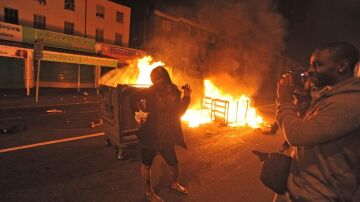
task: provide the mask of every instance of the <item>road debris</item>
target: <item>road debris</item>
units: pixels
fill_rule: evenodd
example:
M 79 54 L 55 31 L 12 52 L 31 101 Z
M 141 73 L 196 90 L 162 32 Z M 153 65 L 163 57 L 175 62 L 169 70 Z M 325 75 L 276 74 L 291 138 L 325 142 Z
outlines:
M 209 136 L 213 136 L 214 134 L 215 133 L 210 130 L 206 130 L 206 133 L 205 134 Z
M 57 109 L 51 109 L 46 111 L 48 113 L 61 113 L 64 111 Z
M 20 132 L 26 130 L 26 126 L 24 125 L 17 124 L 17 125 L 10 126 L 5 128 L 1 128 L 0 130 L 0 134 L 12 134 L 18 132 Z
M 103 124 L 103 123 L 102 119 L 99 119 L 99 122 L 93 122 L 95 121 L 90 122 L 90 127 L 93 128 L 97 126 L 99 126 Z

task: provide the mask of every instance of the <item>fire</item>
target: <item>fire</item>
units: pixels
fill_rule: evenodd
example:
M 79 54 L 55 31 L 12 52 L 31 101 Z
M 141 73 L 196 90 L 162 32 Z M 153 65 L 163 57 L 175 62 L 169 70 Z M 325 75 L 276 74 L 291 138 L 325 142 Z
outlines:
M 235 97 L 229 94 L 223 92 L 217 87 L 209 80 L 204 80 L 204 88 L 205 95 L 203 101 L 203 106 L 199 109 L 189 109 L 182 118 L 182 120 L 188 122 L 190 127 L 196 127 L 202 124 L 211 122 L 218 119 L 231 126 L 249 126 L 255 128 L 259 128 L 260 124 L 264 123 L 263 118 L 257 114 L 255 108 L 251 107 L 251 101 L 249 97 L 242 95 L 239 97 Z
M 160 61 L 155 62 L 151 63 L 152 59 L 153 60 L 151 56 L 145 56 L 145 57 L 138 60 L 137 65 L 139 72 L 138 77 L 135 83 L 136 84 L 149 85 L 153 84 L 151 83 L 150 74 L 153 69 L 158 66 L 164 66 L 164 63 Z
M 150 74 L 153 69 L 158 66 L 163 65 L 165 64 L 162 61 L 152 62 L 153 58 L 150 56 L 146 56 L 144 57 L 139 59 L 131 63 L 127 66 L 123 68 L 113 70 L 102 76 L 100 80 L 100 84 L 109 86 L 116 87 L 118 83 L 123 84 L 128 84 L 142 86 L 149 86 L 153 83 L 151 83 Z
M 230 126 L 249 126 L 255 128 L 259 127 L 263 123 L 263 118 L 257 114 L 255 108 L 251 107 L 251 101 L 249 97 L 242 95 L 239 97 L 235 97 L 230 94 L 222 92 L 221 89 L 216 86 L 209 80 L 204 80 L 204 97 L 202 106 L 188 109 L 181 119 L 186 122 L 188 122 L 189 127 L 197 127 L 202 124 L 209 123 L 219 120 L 223 121 Z M 152 62 L 152 56 L 146 56 L 130 64 L 127 67 L 111 71 L 101 77 L 100 84 L 110 86 L 116 87 L 118 83 L 123 84 L 128 84 L 147 87 L 151 85 L 150 72 L 156 67 L 161 65 L 165 67 L 164 63 L 160 61 L 156 62 Z M 171 69 L 167 68 L 169 71 L 171 74 Z

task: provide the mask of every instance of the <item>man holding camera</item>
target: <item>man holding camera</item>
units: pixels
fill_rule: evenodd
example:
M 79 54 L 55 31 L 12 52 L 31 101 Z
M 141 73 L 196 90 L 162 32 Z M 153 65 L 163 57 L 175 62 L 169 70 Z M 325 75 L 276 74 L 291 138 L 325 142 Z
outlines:
M 293 147 L 292 156 L 293 157 L 290 174 L 288 180 L 288 190 L 285 199 L 289 201 L 350 201 L 355 200 L 355 195 L 360 186 L 360 78 L 355 78 L 353 72 L 359 58 L 359 51 L 352 45 L 345 42 L 331 42 L 316 49 L 311 56 L 308 74 L 313 86 L 317 89 L 313 94 L 311 104 L 303 118 L 297 117 L 297 109 L 293 103 L 294 85 L 292 74 L 287 74 L 278 82 L 277 91 L 277 110 L 276 119 L 283 131 L 286 139 Z M 281 197 L 274 200 L 280 201 Z

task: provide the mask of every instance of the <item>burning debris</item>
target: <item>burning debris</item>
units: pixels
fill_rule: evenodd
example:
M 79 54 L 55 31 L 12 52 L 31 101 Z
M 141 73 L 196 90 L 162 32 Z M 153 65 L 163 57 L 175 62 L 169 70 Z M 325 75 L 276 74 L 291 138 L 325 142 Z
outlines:
M 188 110 L 181 120 L 188 122 L 190 127 L 196 127 L 201 124 L 208 123 L 221 119 L 226 125 L 233 126 L 249 126 L 255 128 L 259 127 L 259 125 L 263 123 L 263 118 L 257 114 L 255 108 L 252 108 L 250 104 L 250 98 L 245 95 L 241 95 L 240 97 L 236 97 L 229 94 L 223 92 L 217 87 L 209 80 L 204 80 L 205 94 L 203 99 L 203 103 L 201 108 L 197 110 L 193 109 Z
M 135 61 L 131 63 L 127 66 L 123 68 L 113 70 L 102 76 L 100 80 L 100 84 L 108 86 L 116 87 L 118 83 L 119 84 L 125 84 L 145 86 L 151 86 L 150 73 L 155 67 L 162 65 L 164 65 L 164 63 L 160 61 L 156 62 L 152 62 L 153 58 L 150 56 L 146 56 L 142 58 Z
M 229 93 L 223 92 L 219 87 L 215 86 L 213 82 L 209 80 L 204 80 L 203 84 L 204 88 L 204 95 L 201 102 L 194 101 L 194 103 L 201 103 L 200 106 L 194 106 L 188 109 L 182 118 L 183 121 L 188 123 L 189 127 L 197 127 L 202 124 L 210 123 L 216 121 L 220 121 L 229 126 L 248 126 L 254 128 L 258 128 L 263 122 L 262 117 L 257 114 L 255 108 L 251 107 L 251 101 L 249 97 L 245 95 L 242 95 L 238 97 L 234 96 Z M 145 57 L 137 60 L 137 62 L 129 65 L 129 66 L 122 69 L 113 70 L 102 77 L 100 81 L 101 84 L 114 87 L 118 84 L 126 84 L 144 87 L 151 85 L 150 74 L 151 70 L 160 65 L 165 65 L 161 61 L 151 63 L 152 59 L 149 55 Z

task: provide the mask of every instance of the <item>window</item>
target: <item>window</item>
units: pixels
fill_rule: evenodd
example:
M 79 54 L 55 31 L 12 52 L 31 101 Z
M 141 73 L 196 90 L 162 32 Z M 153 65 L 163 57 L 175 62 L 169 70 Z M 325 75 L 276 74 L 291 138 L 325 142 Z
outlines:
M 190 30 L 190 35 L 193 37 L 197 37 L 199 34 L 199 30 L 197 28 L 193 27 L 191 27 Z
M 14 24 L 18 24 L 18 10 L 8 8 L 4 8 L 4 14 L 5 12 L 4 20 L 5 22 Z
M 121 46 L 122 44 L 122 34 L 118 33 L 115 33 L 115 45 Z
M 74 23 L 70 22 L 66 22 L 65 20 L 64 25 L 64 32 L 65 34 L 74 35 Z
M 64 0 L 64 9 L 71 10 L 73 10 L 74 12 L 75 8 L 75 0 Z
M 100 29 L 96 29 L 96 33 L 95 40 L 98 42 L 103 42 L 104 40 L 104 30 Z
M 116 15 L 116 21 L 120 23 L 123 23 L 124 14 L 122 12 L 118 12 L 117 10 Z
M 96 7 L 96 16 L 99 17 L 104 18 L 105 16 L 105 10 L 104 6 L 98 5 Z
M 35 13 L 34 18 L 34 23 L 33 27 L 39 29 L 44 29 L 45 31 L 46 27 L 46 20 L 45 16 L 37 15 Z
M 46 5 L 46 0 L 33 0 L 36 1 L 41 5 Z
M 183 32 L 188 34 L 189 32 L 190 34 L 190 26 L 186 24 L 181 24 L 180 28 L 181 26 L 180 30 Z
M 162 22 L 162 30 L 166 31 L 170 31 L 171 29 L 171 22 L 168 20 L 163 19 Z
M 208 35 L 206 31 L 202 31 L 201 33 L 201 37 L 204 41 L 205 40 L 208 38 Z

